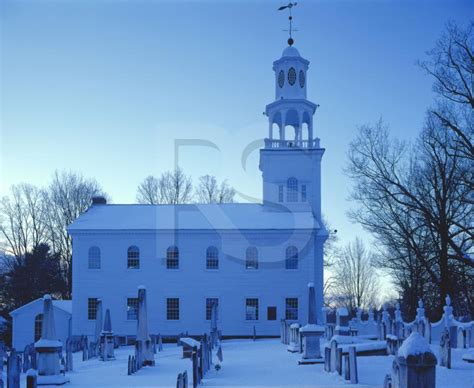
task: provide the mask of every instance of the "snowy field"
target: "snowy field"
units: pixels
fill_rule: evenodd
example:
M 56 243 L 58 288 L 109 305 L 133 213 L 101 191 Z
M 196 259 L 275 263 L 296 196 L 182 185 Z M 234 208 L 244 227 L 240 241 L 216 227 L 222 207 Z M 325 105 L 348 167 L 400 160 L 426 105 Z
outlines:
M 202 387 L 279 387 L 296 387 L 303 388 L 324 387 L 331 388 L 352 386 L 337 375 L 324 372 L 323 365 L 298 365 L 299 354 L 289 353 L 284 345 L 277 339 L 271 340 L 234 340 L 224 341 L 222 345 L 224 359 L 221 370 L 217 372 L 212 368 L 206 375 Z M 132 347 L 123 347 L 115 351 L 117 360 L 104 363 L 95 359 L 82 362 L 82 353 L 74 353 L 74 372 L 68 374 L 71 381 L 67 386 L 78 387 L 175 387 L 177 374 L 185 369 L 192 380 L 191 363 L 190 359 L 181 359 L 182 349 L 174 344 L 164 344 L 164 351 L 155 355 L 156 367 L 145 367 L 132 376 L 127 376 L 127 357 L 134 352 Z M 474 388 L 474 364 L 469 364 L 460 360 L 466 350 L 453 349 L 453 370 L 437 367 L 437 388 Z M 360 383 L 357 387 L 382 387 L 385 374 L 390 372 L 393 356 L 374 356 L 370 357 L 357 357 Z M 437 354 L 439 348 L 432 344 L 433 351 Z M 22 387 L 26 386 L 23 374 Z M 214 353 L 213 360 L 217 360 Z

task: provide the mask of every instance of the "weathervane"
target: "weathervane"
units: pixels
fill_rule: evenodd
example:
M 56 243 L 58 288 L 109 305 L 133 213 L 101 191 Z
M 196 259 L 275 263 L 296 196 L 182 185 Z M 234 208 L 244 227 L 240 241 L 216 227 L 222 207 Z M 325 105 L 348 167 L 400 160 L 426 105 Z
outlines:
M 278 8 L 278 12 L 279 11 L 287 9 L 289 10 L 289 18 L 288 16 L 289 24 L 289 30 L 283 30 L 289 32 L 289 36 L 288 43 L 290 46 L 293 45 L 294 41 L 292 37 L 292 32 L 297 31 L 297 30 L 292 28 L 292 8 L 297 5 L 297 2 L 292 3 L 290 2 L 289 1 L 288 5 L 282 6 Z

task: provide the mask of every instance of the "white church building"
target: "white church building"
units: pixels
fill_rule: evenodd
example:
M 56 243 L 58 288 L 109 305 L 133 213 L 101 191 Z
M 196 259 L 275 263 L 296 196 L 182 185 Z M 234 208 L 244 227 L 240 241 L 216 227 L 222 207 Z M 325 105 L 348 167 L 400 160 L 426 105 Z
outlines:
M 175 335 L 181 332 L 199 335 L 209 330 L 210 306 L 216 300 L 218 304 L 218 326 L 224 336 L 251 336 L 254 326 L 258 336 L 273 336 L 279 334 L 281 318 L 307 323 L 307 286 L 310 281 L 315 284 L 317 312 L 323 307 L 323 247 L 328 235 L 321 218 L 321 161 L 324 151 L 313 131 L 313 119 L 317 106 L 307 99 L 307 74 L 309 62 L 291 44 L 273 64 L 275 75 L 275 100 L 266 106 L 268 121 L 268 135 L 260 152 L 260 169 L 262 173 L 263 202 L 257 203 L 161 205 L 107 204 L 103 198 L 95 198 L 91 207 L 67 228 L 73 240 L 73 280 L 72 335 L 94 335 L 97 299 L 102 300 L 103 309 L 110 309 L 114 334 L 126 336 L 136 334 L 137 304 L 137 286 L 144 285 L 147 289 L 149 329 L 152 334 Z

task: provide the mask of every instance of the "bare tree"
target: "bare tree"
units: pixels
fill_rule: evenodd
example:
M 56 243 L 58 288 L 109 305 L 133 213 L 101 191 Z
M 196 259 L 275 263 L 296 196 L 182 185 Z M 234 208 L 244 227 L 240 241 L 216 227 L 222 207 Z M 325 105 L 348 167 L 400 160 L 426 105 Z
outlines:
M 28 250 L 32 250 L 41 243 L 46 241 L 46 229 L 43 221 L 45 212 L 44 199 L 42 191 L 33 185 L 27 184 L 19 184 L 11 187 L 11 194 L 2 198 L 0 202 L 0 231 L 3 242 L 3 248 L 7 253 L 13 255 L 18 261 L 22 258 Z
M 69 292 L 65 297 L 70 297 L 72 282 L 72 241 L 67 231 L 67 227 L 81 214 L 89 208 L 93 196 L 100 195 L 105 195 L 100 185 L 93 179 L 86 179 L 79 174 L 70 172 L 55 172 L 51 183 L 45 191 L 45 201 L 47 208 L 45 215 L 45 223 L 47 228 L 48 240 L 53 252 L 59 254 L 64 266 L 65 276 L 68 282 Z
M 461 158 L 453 133 L 428 118 L 425 128 L 415 146 L 411 148 L 396 140 L 391 140 L 388 131 L 381 121 L 374 126 L 365 126 L 361 128 L 358 137 L 351 143 L 347 173 L 355 180 L 355 186 L 351 196 L 360 206 L 349 215 L 375 235 L 386 250 L 382 257 L 387 268 L 395 269 L 400 263 L 400 257 L 396 257 L 393 252 L 405 254 L 405 264 L 416 260 L 417 266 L 421 265 L 439 292 L 437 306 L 440 314 L 441 302 L 447 294 L 456 295 L 455 268 L 474 267 L 473 263 L 465 257 L 465 252 L 472 251 L 473 209 L 469 201 L 472 191 L 463 183 L 467 172 L 466 159 Z
M 137 192 L 137 202 L 141 204 L 157 204 L 161 203 L 160 190 L 160 184 L 159 179 L 150 175 L 143 180 L 138 187 Z
M 179 204 L 190 203 L 193 197 L 192 192 L 192 181 L 190 177 L 186 175 L 181 168 L 178 167 L 174 170 L 163 173 L 159 178 L 148 176 L 139 186 L 137 190 L 137 202 L 144 204 Z
M 234 188 L 228 185 L 227 181 L 224 181 L 219 185 L 215 176 L 208 175 L 204 175 L 199 178 L 199 183 L 196 190 L 197 201 L 201 203 L 230 203 L 234 202 L 234 197 L 236 192 Z
M 334 260 L 332 269 L 333 281 L 331 284 L 331 292 L 333 299 L 338 301 L 350 310 L 354 310 L 357 307 L 367 308 L 376 304 L 379 283 L 376 270 L 373 264 L 373 254 L 364 247 L 363 241 L 356 237 L 354 242 L 348 244 L 342 249 Z

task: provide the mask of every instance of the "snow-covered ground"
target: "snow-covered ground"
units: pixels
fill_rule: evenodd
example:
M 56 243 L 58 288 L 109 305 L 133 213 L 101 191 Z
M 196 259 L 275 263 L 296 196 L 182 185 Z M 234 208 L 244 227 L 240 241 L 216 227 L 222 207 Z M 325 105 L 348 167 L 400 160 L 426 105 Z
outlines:
M 299 354 L 289 353 L 283 344 L 276 340 L 236 340 L 224 341 L 222 345 L 224 359 L 221 371 L 210 370 L 206 375 L 202 385 L 210 387 L 279 387 L 306 388 L 327 387 L 346 387 L 350 385 L 337 375 L 324 372 L 323 365 L 298 365 Z M 133 353 L 133 347 L 123 347 L 115 351 L 117 360 L 110 362 L 101 362 L 95 359 L 83 362 L 80 353 L 74 354 L 74 372 L 68 374 L 71 381 L 68 387 L 175 387 L 177 374 L 187 369 L 190 379 L 192 379 L 190 359 L 181 359 L 182 349 L 174 344 L 164 344 L 164 351 L 155 355 L 156 367 L 145 367 L 132 376 L 127 376 L 127 356 Z M 449 370 L 437 366 L 436 372 L 437 388 L 474 388 L 474 364 L 469 364 L 461 360 L 466 350 L 453 349 L 453 368 Z M 357 357 L 360 383 L 357 387 L 382 387 L 385 374 L 390 372 L 393 356 L 373 356 L 369 357 Z M 433 352 L 438 353 L 438 345 L 432 345 Z M 26 386 L 23 374 L 22 387 Z M 213 361 L 217 362 L 214 354 Z

